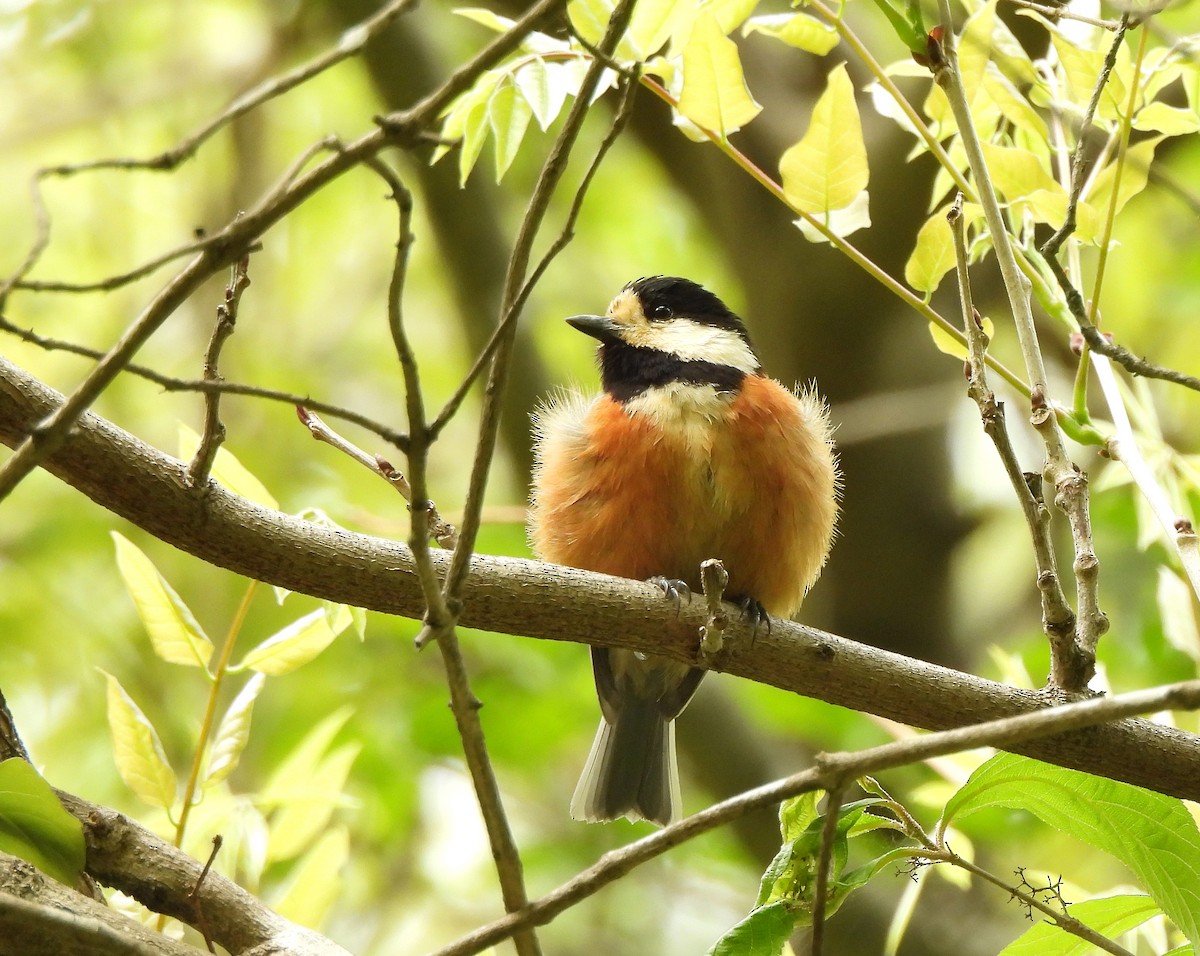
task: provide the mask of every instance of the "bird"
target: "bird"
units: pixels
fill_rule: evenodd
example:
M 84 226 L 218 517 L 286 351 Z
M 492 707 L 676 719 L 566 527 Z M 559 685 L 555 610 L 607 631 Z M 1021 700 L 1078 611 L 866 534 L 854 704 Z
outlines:
M 534 450 L 528 528 L 531 548 L 541 560 L 654 583 L 677 602 L 700 587 L 700 564 L 709 557 L 721 560 L 729 576 L 725 598 L 740 604 L 753 623 L 793 614 L 821 571 L 833 541 L 841 484 L 827 406 L 811 385 L 792 390 L 764 374 L 744 322 L 703 285 L 681 277 L 653 275 L 626 283 L 603 314 L 574 315 L 565 322 L 599 342 L 597 353 L 602 390 L 596 396 L 564 392 L 545 400 L 533 414 Z M 570 806 L 572 818 L 593 823 L 625 818 L 666 825 L 680 818 L 681 802 L 673 723 L 693 696 L 706 671 L 664 656 L 593 645 L 590 655 L 602 719 Z

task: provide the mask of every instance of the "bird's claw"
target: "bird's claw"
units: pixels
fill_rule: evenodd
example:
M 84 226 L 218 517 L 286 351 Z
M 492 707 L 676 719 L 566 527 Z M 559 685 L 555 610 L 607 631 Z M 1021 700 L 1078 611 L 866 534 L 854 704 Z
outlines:
M 746 597 L 735 603 L 742 609 L 742 619 L 748 622 L 752 628 L 752 635 L 756 635 L 760 624 L 765 623 L 768 637 L 771 632 L 771 622 L 769 614 L 759 601 L 751 597 Z
M 654 576 L 647 581 L 662 590 L 664 595 L 673 603 L 677 616 L 681 607 L 682 600 L 685 596 L 690 605 L 692 598 L 691 588 L 682 580 L 669 578 L 662 576 Z

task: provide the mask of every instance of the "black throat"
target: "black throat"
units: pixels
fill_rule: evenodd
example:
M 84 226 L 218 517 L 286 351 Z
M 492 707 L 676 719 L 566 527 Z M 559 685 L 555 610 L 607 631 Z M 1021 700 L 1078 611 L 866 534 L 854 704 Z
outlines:
M 607 342 L 601 346 L 599 353 L 602 381 L 605 392 L 616 401 L 624 404 L 653 388 L 678 383 L 693 385 L 713 385 L 718 392 L 737 392 L 748 373 L 731 366 L 700 360 L 690 360 L 657 350 L 632 346 L 623 343 Z

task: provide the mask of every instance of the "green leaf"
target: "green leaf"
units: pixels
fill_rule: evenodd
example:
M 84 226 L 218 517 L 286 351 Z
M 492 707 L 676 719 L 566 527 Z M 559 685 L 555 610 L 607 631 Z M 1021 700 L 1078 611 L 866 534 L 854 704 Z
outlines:
M 1169 136 L 1174 136 L 1197 132 L 1200 128 L 1200 118 L 1194 110 L 1177 107 L 1173 107 L 1161 102 L 1152 102 L 1139 111 L 1134 118 L 1132 124 L 1135 129 L 1161 132 Z
M 269 830 L 268 859 L 274 861 L 290 859 L 300 854 L 325 827 L 335 810 L 352 802 L 344 795 L 345 782 L 362 746 L 357 742 L 336 748 L 316 764 L 311 778 L 293 789 L 280 804 L 279 809 L 271 816 Z
M 488 119 L 494 138 L 494 150 L 497 184 L 501 179 L 515 158 L 528 127 L 532 112 L 530 104 L 510 77 L 498 87 L 489 104 Z
M 784 193 L 790 205 L 835 228 L 830 214 L 864 205 L 869 173 L 861 125 L 853 88 L 844 63 L 839 65 L 830 72 L 826 89 L 815 104 L 809 126 L 802 138 L 785 152 L 780 163 Z M 839 235 L 849 234 L 833 229 Z
M 177 784 L 175 774 L 168 761 L 158 734 L 150 721 L 124 689 L 115 676 L 101 670 L 107 681 L 107 717 L 114 744 L 113 754 L 119 772 L 126 785 L 149 805 L 161 808 L 169 812 L 176 798 Z
M 225 447 L 221 445 L 216 453 L 210 472 L 212 478 L 229 491 L 261 506 L 273 510 L 279 510 L 278 503 L 262 483 Z M 186 425 L 179 424 L 179 453 L 181 460 L 190 460 L 199 448 L 200 436 Z
M 717 18 L 710 13 L 704 12 L 697 19 L 683 54 L 683 83 L 679 101 L 679 111 L 686 119 L 725 138 L 757 116 L 761 109 L 751 96 L 746 85 L 737 46 L 722 31 Z
M 166 662 L 205 668 L 215 648 L 188 607 L 144 553 L 125 537 L 115 531 L 111 533 L 115 543 L 118 568 L 156 653 Z
M 272 906 L 277 913 L 295 922 L 313 929 L 321 929 L 333 905 L 344 891 L 339 873 L 349 858 L 349 833 L 345 826 L 337 826 L 322 834 L 315 844 L 306 852 L 293 871 L 282 895 Z
M 764 15 L 750 18 L 743 27 L 743 36 L 756 32 L 775 38 L 793 47 L 821 56 L 830 52 L 839 43 L 839 36 L 836 29 L 808 14 L 802 13 L 784 13 Z
M 261 673 L 255 673 L 231 703 L 219 725 L 210 748 L 207 772 L 202 786 L 211 786 L 225 779 L 236 767 L 247 744 L 254 703 L 265 682 L 265 676 Z
M 915 24 L 910 20 L 912 7 L 909 7 L 910 15 L 906 15 L 892 6 L 888 0 L 875 0 L 876 5 L 885 16 L 899 39 L 913 53 L 924 55 L 926 51 L 926 32 L 921 25 Z M 921 19 L 917 13 L 917 20 Z
M 928 329 L 936 347 L 942 352 L 960 359 L 966 359 L 968 355 L 967 346 L 957 338 L 953 336 L 941 326 L 930 321 Z M 983 319 L 983 329 L 986 336 L 990 339 L 994 333 L 994 325 L 989 317 Z
M 1110 854 L 1122 861 L 1190 941 L 1200 940 L 1200 833 L 1194 820 L 1181 801 L 1119 782 L 1009 754 L 998 754 L 980 767 L 946 805 L 940 829 L 954 819 L 996 806 L 1028 810 L 1044 822 Z
M 53 790 L 29 763 L 18 757 L 0 762 L 0 850 L 29 862 L 44 873 L 69 886 L 76 886 L 83 872 L 86 852 L 83 830 L 80 821 L 65 810 Z
M 932 214 L 919 230 L 914 248 L 905 266 L 905 280 L 915 290 L 926 293 L 931 293 L 936 290 L 943 276 L 957 265 L 953 239 L 953 233 L 943 207 Z
M 235 671 L 250 669 L 272 676 L 279 676 L 290 672 L 311 661 L 330 645 L 337 636 L 351 621 L 349 614 L 333 619 L 323 608 L 312 612 L 293 622 L 262 642 L 247 653 L 240 663 L 230 669 Z M 336 629 L 331 626 L 331 620 L 335 620 L 341 625 Z
M 1128 148 L 1119 184 L 1114 214 L 1118 214 L 1128 201 L 1144 189 L 1148 181 L 1149 169 L 1153 161 L 1156 148 L 1164 137 L 1158 136 L 1140 142 Z M 1115 159 L 1097 174 L 1083 195 L 1087 206 L 1094 210 L 1097 223 L 1107 217 L 1116 175 L 1117 160 Z M 1087 237 L 1095 243 L 1101 239 L 1098 225 L 1096 235 Z M 1081 218 L 1080 236 L 1084 238 Z
M 1105 937 L 1114 938 L 1158 915 L 1162 912 L 1150 897 L 1139 895 L 1121 895 L 1072 903 L 1069 911 L 1070 915 Z M 1089 956 L 1096 951 L 1092 944 L 1061 929 L 1053 923 L 1046 921 L 1033 926 L 1001 951 L 997 956 Z
M 794 905 L 785 900 L 779 900 L 768 905 L 757 908 L 720 938 L 707 952 L 706 956 L 778 956 L 797 925 L 792 910 Z

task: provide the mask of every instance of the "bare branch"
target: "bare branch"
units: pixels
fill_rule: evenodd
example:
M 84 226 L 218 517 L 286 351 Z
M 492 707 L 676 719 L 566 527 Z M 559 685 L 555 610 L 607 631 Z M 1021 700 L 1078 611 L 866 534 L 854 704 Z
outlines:
M 388 117 L 380 127 L 349 144 L 337 148 L 333 155 L 302 175 L 286 179 L 281 187 L 273 190 L 253 208 L 231 221 L 160 291 L 65 402 L 27 437 L 0 469 L 0 500 L 4 499 L 27 474 L 66 440 L 69 429 L 147 340 L 205 279 L 247 253 L 260 235 L 326 185 L 387 145 L 414 147 L 437 125 L 441 110 L 481 72 L 514 49 L 542 18 L 562 4 L 563 0 L 540 0 L 524 17 L 453 74 L 440 88 L 409 110 Z
M 249 256 L 245 255 L 234 264 L 222 303 L 218 306 L 216 324 L 206 350 L 203 367 L 204 381 L 220 381 L 219 356 L 224 343 L 235 330 L 241 296 L 250 283 L 248 275 Z M 218 450 L 227 435 L 220 419 L 220 391 L 204 392 L 205 404 L 204 424 L 199 445 L 188 469 L 188 481 L 194 488 L 206 483 Z
M 973 303 L 969 273 L 964 221 L 961 212 L 963 196 L 959 193 L 948 214 L 956 256 L 956 266 L 965 332 L 969 344 L 968 371 L 968 393 L 978 406 L 985 433 L 991 438 L 1021 508 L 1031 535 L 1035 561 L 1036 583 L 1041 599 L 1043 629 L 1050 639 L 1051 653 L 1050 683 L 1059 687 L 1084 687 L 1094 672 L 1094 657 L 1081 656 L 1074 642 L 1076 618 L 1061 587 L 1050 531 L 1050 517 L 1042 496 L 1040 476 L 1022 472 L 1006 426 L 1004 405 L 997 400 L 987 381 L 986 351 L 988 343 Z
M 828 898 L 830 872 L 840 813 L 845 791 L 845 777 L 829 787 L 827 791 L 821 842 L 818 856 L 813 898 L 811 944 L 811 956 L 821 956 L 823 945 L 826 909 Z M 818 767 L 822 766 L 819 759 Z
M 724 648 L 711 663 L 699 659 L 696 636 L 708 615 L 701 601 L 683 605 L 677 613 L 656 586 L 527 560 L 474 555 L 463 599 L 462 624 L 489 631 L 649 652 L 698 666 L 712 667 L 754 681 L 922 728 L 943 729 L 1037 709 L 1063 696 L 1018 689 L 851 641 L 813 628 L 778 619 L 751 639 L 752 629 L 732 610 Z M 149 533 L 213 565 L 290 590 L 377 611 L 419 619 L 425 606 L 409 550 L 396 542 L 323 526 L 255 505 L 217 486 L 201 501 L 182 482 L 185 465 L 93 415 L 85 415 L 45 467 L 107 509 L 131 521 Z M 1127 721 L 1079 734 L 1062 735 L 1017 747 L 1027 755 L 1189 799 L 1200 799 L 1200 738 L 1176 729 L 1140 721 Z M 0 442 L 13 447 L 64 399 L 0 357 Z M 437 551 L 430 556 L 442 574 L 449 556 Z
M 620 849 L 605 854 L 597 863 L 529 906 L 524 912 L 509 915 L 477 930 L 437 952 L 432 956 L 471 956 L 508 937 L 523 925 L 546 925 L 559 914 L 649 860 L 685 842 L 757 810 L 769 807 L 799 794 L 838 786 L 840 781 L 986 745 L 1020 751 L 1023 743 L 1046 734 L 1060 734 L 1066 730 L 1091 727 L 1120 715 L 1151 712 L 1164 706 L 1200 708 L 1200 681 L 1191 681 L 1104 699 L 1099 698 L 1011 718 L 885 744 L 858 753 L 821 754 L 817 766 L 725 800 Z

